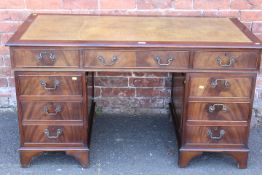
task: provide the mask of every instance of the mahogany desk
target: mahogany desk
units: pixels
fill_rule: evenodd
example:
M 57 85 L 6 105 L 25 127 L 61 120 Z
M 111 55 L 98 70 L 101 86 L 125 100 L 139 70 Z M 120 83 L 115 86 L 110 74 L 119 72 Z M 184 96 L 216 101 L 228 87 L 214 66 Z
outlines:
M 193 157 L 197 156 L 204 152 L 221 152 L 229 154 L 237 161 L 239 168 L 246 168 L 248 157 L 248 140 L 251 114 L 256 78 L 260 65 L 262 44 L 247 28 L 236 19 L 220 18 L 182 17 L 149 17 L 62 15 L 32 14 L 6 44 L 10 46 L 12 65 L 15 75 L 20 135 L 20 160 L 23 167 L 28 166 L 32 157 L 40 154 L 45 151 L 64 151 L 68 154 L 74 156 L 84 168 L 88 166 L 90 135 L 95 104 L 93 100 L 93 71 L 172 72 L 172 87 L 181 87 L 181 92 L 172 91 L 172 101 L 170 105 L 179 145 L 179 167 L 185 167 Z

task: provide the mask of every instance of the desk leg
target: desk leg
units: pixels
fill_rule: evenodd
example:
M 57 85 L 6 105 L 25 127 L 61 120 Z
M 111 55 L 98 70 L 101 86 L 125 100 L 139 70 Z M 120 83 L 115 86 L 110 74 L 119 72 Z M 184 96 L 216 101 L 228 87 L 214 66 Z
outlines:
M 198 156 L 202 155 L 203 152 L 199 151 L 180 151 L 179 154 L 179 167 L 181 168 L 185 168 L 189 163 L 192 159 Z
M 79 161 L 79 162 L 83 168 L 87 168 L 89 164 L 89 151 L 87 150 L 70 150 L 66 151 L 66 154 L 72 156 L 78 161 Z
M 25 168 L 29 167 L 31 162 L 32 158 L 40 155 L 44 152 L 43 151 L 35 150 L 20 150 L 20 161 L 21 167 Z

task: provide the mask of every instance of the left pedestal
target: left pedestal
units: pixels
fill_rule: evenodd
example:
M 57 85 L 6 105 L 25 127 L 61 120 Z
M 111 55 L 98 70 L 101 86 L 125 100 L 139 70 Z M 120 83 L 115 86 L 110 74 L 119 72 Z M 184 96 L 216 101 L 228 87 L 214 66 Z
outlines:
M 92 121 L 95 105 L 93 101 L 93 73 L 77 72 L 40 72 L 16 71 L 15 75 L 18 110 L 20 137 L 20 159 L 22 167 L 28 167 L 33 157 L 37 156 L 44 152 L 55 151 L 65 151 L 66 154 L 74 157 L 84 167 L 88 167 L 89 157 L 89 149 Z

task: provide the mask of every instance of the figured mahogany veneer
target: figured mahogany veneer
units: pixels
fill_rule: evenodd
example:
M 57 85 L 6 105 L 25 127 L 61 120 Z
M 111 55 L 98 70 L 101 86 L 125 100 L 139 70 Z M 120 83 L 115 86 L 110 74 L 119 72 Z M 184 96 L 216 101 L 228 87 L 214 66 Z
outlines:
M 259 65 L 258 66 L 259 60 L 259 56 L 260 58 L 259 52 L 250 52 L 252 51 L 246 52 L 221 52 L 223 51 L 218 52 L 212 51 L 214 52 L 205 52 L 199 51 L 194 53 L 193 68 L 196 69 L 211 69 L 232 70 L 240 69 L 249 70 L 256 70 Z
M 70 147 L 74 144 L 79 146 L 83 146 L 84 144 L 83 135 L 79 133 L 81 133 L 83 129 L 83 125 L 77 126 L 63 125 L 65 126 L 57 125 L 25 125 L 23 126 L 24 136 L 24 145 L 27 146 L 47 146 L 48 144 L 52 144 L 52 146 L 61 146 L 62 143 L 64 147 L 68 144 Z
M 172 74 L 171 100 L 170 108 L 177 138 L 179 149 L 179 167 L 186 167 L 192 158 L 200 155 L 204 152 L 219 152 L 228 154 L 236 160 L 239 168 L 246 168 L 248 157 L 248 139 L 256 76 L 260 68 L 262 42 L 235 18 L 221 18 L 130 16 L 110 16 L 39 14 L 32 14 L 21 26 L 7 44 L 10 48 L 12 67 L 15 71 L 15 75 L 20 135 L 20 159 L 22 167 L 28 167 L 32 158 L 46 151 L 64 151 L 78 160 L 83 167 L 87 167 L 89 162 L 89 150 L 95 103 L 93 102 L 94 92 L 94 71 L 112 71 L 121 72 L 126 71 L 141 72 L 167 72 Z
M 83 104 L 82 103 L 81 101 L 77 102 L 73 101 L 71 102 L 57 101 L 53 101 L 50 100 L 46 101 L 21 101 L 21 107 L 23 116 L 23 121 L 55 121 L 59 120 L 66 121 L 81 121 L 83 120 L 83 116 L 81 108 Z
M 74 74 L 76 73 L 67 74 L 63 73 L 59 76 L 58 74 L 54 73 L 49 73 L 44 72 L 40 73 L 38 72 L 33 73 L 35 74 L 27 73 L 22 73 L 18 75 L 18 79 L 20 94 L 25 96 L 28 95 L 32 96 L 47 95 L 75 95 L 82 96 L 83 92 L 82 91 L 82 85 L 83 77 L 78 73 Z
M 216 147 L 228 147 L 232 146 L 245 147 L 248 129 L 247 126 L 201 126 L 187 125 L 186 134 L 186 140 L 185 147 L 190 146 L 202 147 L 200 146 L 203 145 L 211 147 L 209 148 Z
M 189 97 L 192 98 L 215 98 L 213 97 L 222 98 L 230 98 L 228 97 L 235 98 L 251 98 L 252 92 L 252 84 L 253 86 L 255 80 L 252 76 L 244 75 L 238 75 L 230 74 L 232 75 L 220 74 L 193 74 L 190 78 L 189 87 L 190 85 Z
M 190 121 L 223 121 L 227 123 L 231 121 L 234 122 L 240 121 L 247 122 L 248 120 L 249 113 L 251 112 L 250 103 L 245 102 L 239 103 L 235 102 L 235 103 L 225 101 L 221 102 L 213 101 L 215 102 L 188 102 L 188 107 L 187 120 Z
M 13 63 L 13 67 L 22 67 L 20 68 L 26 67 L 30 68 L 37 67 L 53 67 L 68 68 L 73 67 L 71 68 L 76 68 L 80 66 L 80 54 L 78 50 L 63 49 L 57 48 L 59 49 L 49 48 L 34 48 L 30 49 L 26 48 L 18 48 L 12 50 L 12 54 L 13 60 L 12 65 Z

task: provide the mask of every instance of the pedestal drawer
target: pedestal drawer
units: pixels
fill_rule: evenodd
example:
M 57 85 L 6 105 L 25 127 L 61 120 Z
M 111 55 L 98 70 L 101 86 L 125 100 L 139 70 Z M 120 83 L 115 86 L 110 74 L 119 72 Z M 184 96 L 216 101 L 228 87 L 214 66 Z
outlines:
M 187 114 L 187 120 L 194 121 L 201 121 L 201 120 L 205 121 L 209 120 L 210 121 L 248 121 L 249 114 L 251 109 L 250 107 L 250 103 L 227 103 L 207 102 L 190 102 L 188 103 Z
M 13 65 L 14 68 L 19 68 L 26 67 L 30 68 L 31 67 L 68 67 L 66 68 L 75 67 L 79 67 L 80 65 L 80 54 L 78 50 L 69 50 L 53 49 L 47 48 L 39 49 L 29 48 L 25 48 L 21 49 L 15 48 L 12 53 Z
M 200 52 L 195 52 L 194 57 L 193 64 L 193 68 L 196 69 L 220 69 L 227 70 L 246 69 L 253 70 L 258 69 L 259 55 L 259 53 L 255 51 L 239 52 L 222 52 L 224 51 L 218 52 L 210 52 L 198 51 Z
M 201 126 L 187 125 L 186 132 L 186 145 L 231 145 L 229 144 L 235 145 L 233 144 L 239 145 L 243 145 L 246 143 L 247 139 L 248 131 L 248 127 L 246 126 Z
M 193 74 L 195 75 L 190 77 L 190 85 L 189 96 L 192 97 L 216 97 L 220 98 L 223 97 L 250 98 L 251 96 L 252 89 L 252 85 L 254 85 L 254 77 L 250 76 L 244 75 L 214 74 L 205 75 L 203 74 Z
M 137 67 L 163 68 L 164 69 L 168 68 L 181 69 L 187 69 L 189 65 L 189 52 L 185 51 L 151 51 L 146 52 L 138 51 L 137 54 Z
M 116 68 L 135 67 L 136 65 L 136 52 L 132 51 L 117 51 L 99 50 L 86 50 L 88 51 L 84 51 L 84 67 L 88 67 L 105 68 Z
M 52 120 L 59 121 L 57 120 L 81 121 L 83 120 L 82 109 L 82 102 L 64 102 L 56 101 L 50 102 L 32 101 L 28 102 L 26 101 L 22 101 L 21 103 L 22 111 L 23 121 L 54 121 Z
M 49 72 L 28 72 L 26 73 L 19 73 L 17 77 L 18 79 L 19 87 L 19 91 L 20 95 L 82 95 L 82 78 L 81 74 L 73 73 L 61 73 L 53 72 L 55 73 Z
M 46 143 L 46 144 L 50 143 L 54 144 L 65 143 L 83 143 L 83 126 L 59 126 L 39 125 L 25 125 L 24 127 L 23 125 L 24 142 L 25 144 Z

